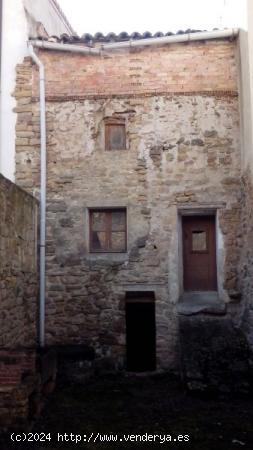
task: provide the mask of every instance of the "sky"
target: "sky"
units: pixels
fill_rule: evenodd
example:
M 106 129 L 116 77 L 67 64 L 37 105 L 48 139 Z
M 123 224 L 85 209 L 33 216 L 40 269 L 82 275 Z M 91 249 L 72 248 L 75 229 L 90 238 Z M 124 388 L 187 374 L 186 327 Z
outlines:
M 211 30 L 214 28 L 237 27 L 246 28 L 246 19 L 245 8 L 246 0 L 138 0 L 57 0 L 75 31 L 80 35 L 84 33 L 89 33 L 93 34 L 98 31 L 104 33 L 113 32 L 117 33 L 124 31 L 130 33 L 137 31 L 142 33 L 146 31 L 154 32 L 161 31 L 165 33 L 169 31 L 175 32 L 179 30 L 193 29 L 206 30 Z

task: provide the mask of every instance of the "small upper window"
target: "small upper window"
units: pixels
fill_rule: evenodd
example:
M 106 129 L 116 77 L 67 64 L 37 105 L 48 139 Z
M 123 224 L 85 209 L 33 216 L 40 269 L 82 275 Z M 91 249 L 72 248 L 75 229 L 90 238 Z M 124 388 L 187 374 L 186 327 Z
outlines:
M 115 118 L 111 118 L 106 120 L 105 125 L 105 149 L 108 150 L 125 150 L 126 148 L 126 136 L 125 121 L 121 119 Z
M 90 252 L 126 252 L 126 209 L 121 208 L 119 209 L 94 209 L 90 210 Z
M 193 230 L 192 233 L 192 252 L 206 252 L 207 250 L 207 236 L 206 231 L 198 230 Z

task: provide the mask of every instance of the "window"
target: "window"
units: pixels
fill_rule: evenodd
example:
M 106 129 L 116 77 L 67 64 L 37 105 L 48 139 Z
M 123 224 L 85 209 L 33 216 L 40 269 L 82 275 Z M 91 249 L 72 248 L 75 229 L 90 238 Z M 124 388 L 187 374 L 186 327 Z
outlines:
M 125 122 L 123 119 L 119 118 L 109 118 L 111 119 L 106 119 L 105 124 L 105 149 L 108 150 L 125 150 L 126 148 L 126 137 Z
M 126 209 L 122 208 L 118 209 L 94 209 L 90 210 L 90 252 L 110 252 L 114 253 L 121 252 L 126 252 Z
M 206 231 L 198 230 L 193 230 L 192 233 L 192 252 L 206 252 L 207 250 L 207 236 Z

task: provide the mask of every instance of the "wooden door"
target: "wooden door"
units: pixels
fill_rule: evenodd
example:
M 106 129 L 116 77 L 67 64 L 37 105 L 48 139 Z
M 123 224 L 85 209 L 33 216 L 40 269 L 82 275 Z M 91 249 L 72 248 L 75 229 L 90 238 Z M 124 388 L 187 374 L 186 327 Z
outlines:
M 182 221 L 183 229 L 183 243 L 184 289 L 186 291 L 213 291 L 217 290 L 216 259 L 216 249 L 215 226 L 215 216 L 185 216 Z

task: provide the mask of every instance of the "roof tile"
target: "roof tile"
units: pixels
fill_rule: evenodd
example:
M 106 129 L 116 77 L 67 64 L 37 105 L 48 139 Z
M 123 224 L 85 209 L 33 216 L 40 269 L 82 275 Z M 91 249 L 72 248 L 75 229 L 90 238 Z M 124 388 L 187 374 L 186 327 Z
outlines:
M 130 34 L 124 31 L 123 31 L 118 34 L 111 32 L 105 35 L 101 32 L 98 32 L 93 35 L 89 33 L 85 33 L 81 36 L 74 34 L 70 36 L 65 33 L 59 37 L 55 36 L 50 36 L 47 40 L 52 42 L 67 43 L 72 43 L 81 44 L 92 45 L 97 42 L 115 42 L 141 39 L 156 38 L 166 36 L 170 36 L 180 34 L 185 34 L 199 32 L 206 30 L 200 30 L 188 29 L 184 31 L 182 29 L 175 33 L 169 31 L 165 33 L 159 31 L 153 34 L 148 31 L 141 33 L 136 31 Z M 37 39 L 43 39 L 45 38 L 39 37 Z

